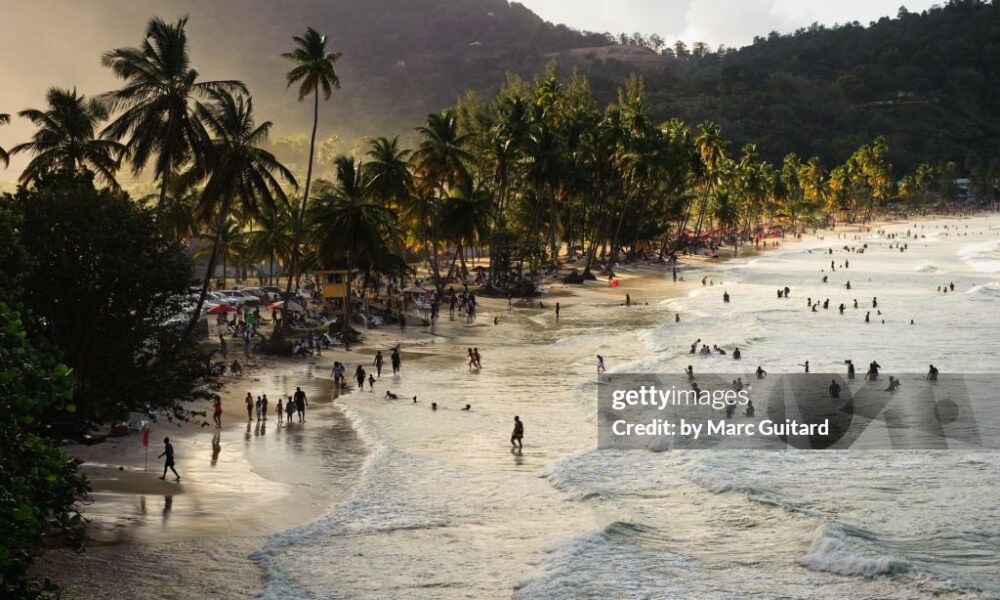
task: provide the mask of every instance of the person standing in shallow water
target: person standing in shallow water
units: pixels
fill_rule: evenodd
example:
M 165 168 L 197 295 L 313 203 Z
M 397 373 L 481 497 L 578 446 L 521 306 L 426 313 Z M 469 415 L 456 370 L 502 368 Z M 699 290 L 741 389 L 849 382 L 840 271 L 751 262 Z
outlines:
M 222 428 L 221 418 L 223 410 L 221 400 L 220 398 L 216 398 L 213 407 L 213 418 L 217 428 Z
M 519 416 L 514 416 L 514 428 L 511 437 L 511 441 L 512 447 L 516 447 L 520 450 L 523 446 L 522 443 L 524 432 L 523 422 L 519 418 Z
M 248 392 L 245 400 L 248 419 L 248 422 L 253 420 L 253 413 L 255 406 L 253 398 L 250 392 Z
M 163 475 L 158 479 L 164 480 L 168 469 L 173 472 L 178 482 L 181 479 L 175 468 L 174 449 L 168 437 L 164 439 L 164 452 L 159 455 L 158 458 L 165 457 L 164 468 Z
M 380 379 L 383 364 L 384 360 L 381 351 L 377 351 L 376 355 L 373 362 L 373 366 L 375 367 L 377 375 Z
M 393 375 L 397 375 L 399 373 L 401 365 L 401 359 L 398 344 L 393 350 L 391 356 L 391 362 L 393 371 Z
M 307 404 L 307 400 L 305 392 L 301 390 L 301 388 L 297 387 L 294 397 L 295 406 L 298 414 L 299 422 L 304 422 L 305 418 L 305 412 Z

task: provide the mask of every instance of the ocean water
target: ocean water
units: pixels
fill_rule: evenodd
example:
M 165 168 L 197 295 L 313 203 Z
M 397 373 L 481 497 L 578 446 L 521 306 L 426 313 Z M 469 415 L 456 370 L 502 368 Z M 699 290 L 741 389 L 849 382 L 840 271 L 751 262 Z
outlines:
M 1000 361 L 1000 217 L 893 224 L 880 232 L 827 232 L 745 259 L 685 266 L 681 286 L 658 274 L 630 280 L 605 301 L 587 305 L 563 296 L 559 323 L 551 310 L 526 306 L 482 314 L 476 324 L 442 327 L 430 343 L 408 348 L 402 376 L 383 375 L 374 390 L 341 397 L 336 401 L 370 451 L 348 500 L 334 502 L 319 519 L 272 536 L 250 555 L 264 572 L 263 598 L 515 598 L 519 599 L 642 598 L 1000 598 L 1000 457 L 997 453 L 942 451 L 869 452 L 597 451 L 595 354 L 603 355 L 611 372 L 678 372 L 691 363 L 700 372 L 733 370 L 730 357 L 695 358 L 687 352 L 694 341 L 741 349 L 747 377 L 759 365 L 771 372 L 799 372 L 807 359 L 814 372 L 841 372 L 848 357 L 861 369 L 876 359 L 886 374 L 924 372 L 932 362 L 944 373 L 996 372 Z M 508 441 L 514 414 L 525 421 L 525 450 L 512 453 Z M 483 354 L 483 371 L 469 372 L 464 356 L 472 345 Z M 806 300 L 830 300 L 829 310 L 810 311 Z M 792 297 L 779 300 L 775 290 L 788 285 Z M 384 401 L 385 389 L 407 400 Z M 627 292 L 639 305 L 621 306 Z M 866 245 L 864 253 L 842 250 Z

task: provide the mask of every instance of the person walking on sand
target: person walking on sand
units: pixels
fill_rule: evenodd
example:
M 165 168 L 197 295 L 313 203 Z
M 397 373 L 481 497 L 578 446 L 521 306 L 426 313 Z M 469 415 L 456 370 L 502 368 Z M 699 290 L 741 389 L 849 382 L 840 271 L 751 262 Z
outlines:
M 381 351 L 377 351 L 376 355 L 373 362 L 373 366 L 375 367 L 378 378 L 380 378 L 383 364 L 384 360 Z
M 222 404 L 220 398 L 216 398 L 213 407 L 213 419 L 218 429 L 222 427 L 221 419 L 222 412 Z
M 255 407 L 253 398 L 250 392 L 248 392 L 245 400 L 247 413 L 248 421 L 249 422 L 253 420 L 253 412 Z
M 307 398 L 305 392 L 301 390 L 298 386 L 294 395 L 295 404 L 299 419 L 299 422 L 305 422 L 305 413 L 307 405 Z
M 559 319 L 560 313 L 560 303 L 556 301 L 555 309 L 555 313 L 556 321 L 560 320 Z
M 514 416 L 514 428 L 511 437 L 511 441 L 512 447 L 515 447 L 519 449 L 523 448 L 522 442 L 524 434 L 524 428 L 523 423 L 519 418 L 519 416 Z
M 369 373 L 368 378 L 369 388 L 372 393 L 373 391 L 375 382 L 376 382 L 374 375 L 370 374 Z
M 598 374 L 603 373 L 606 371 L 604 363 L 604 359 L 602 355 L 597 355 L 597 370 Z
M 162 474 L 159 479 L 164 480 L 168 469 L 173 472 L 176 478 L 176 481 L 180 481 L 181 478 L 175 469 L 174 449 L 167 436 L 164 440 L 165 447 L 164 452 L 159 455 L 158 458 L 165 457 L 163 476 Z

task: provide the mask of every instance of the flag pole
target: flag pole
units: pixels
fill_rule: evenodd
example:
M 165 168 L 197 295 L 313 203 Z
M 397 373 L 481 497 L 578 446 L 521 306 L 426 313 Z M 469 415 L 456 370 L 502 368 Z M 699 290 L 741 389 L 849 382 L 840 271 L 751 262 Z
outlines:
M 149 436 L 149 430 L 148 426 L 143 429 L 142 434 L 141 440 L 143 445 L 145 449 L 145 455 L 144 472 L 148 472 L 148 458 Z

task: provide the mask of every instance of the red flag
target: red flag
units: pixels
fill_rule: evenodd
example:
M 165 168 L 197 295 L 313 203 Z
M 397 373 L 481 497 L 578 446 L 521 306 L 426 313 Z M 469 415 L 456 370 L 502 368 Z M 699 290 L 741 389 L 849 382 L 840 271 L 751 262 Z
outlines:
M 144 447 L 148 447 L 149 441 L 149 429 L 144 429 L 142 433 L 142 446 Z

